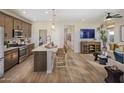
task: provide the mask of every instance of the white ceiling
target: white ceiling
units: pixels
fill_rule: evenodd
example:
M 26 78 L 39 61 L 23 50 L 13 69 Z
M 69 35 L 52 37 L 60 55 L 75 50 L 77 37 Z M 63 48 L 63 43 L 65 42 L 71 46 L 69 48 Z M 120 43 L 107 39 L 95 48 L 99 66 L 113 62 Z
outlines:
M 123 14 L 124 10 L 118 9 L 57 9 L 55 10 L 56 18 L 55 16 L 56 21 L 82 21 L 80 20 L 85 21 L 89 21 L 104 20 L 107 15 L 108 12 L 111 12 L 111 14 L 115 14 L 120 13 L 122 16 L 124 13 Z M 50 21 L 52 18 L 52 9 L 10 9 L 9 11 L 29 20 L 34 22 L 35 21 Z

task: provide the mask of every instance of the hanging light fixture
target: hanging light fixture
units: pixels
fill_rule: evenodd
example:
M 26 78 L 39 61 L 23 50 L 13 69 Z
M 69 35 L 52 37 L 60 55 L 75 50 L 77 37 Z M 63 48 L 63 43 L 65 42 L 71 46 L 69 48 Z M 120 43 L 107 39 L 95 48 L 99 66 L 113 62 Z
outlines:
M 106 13 L 108 14 L 106 18 L 106 20 L 111 20 L 112 18 L 112 16 L 110 16 L 110 13 Z
M 51 28 L 54 29 L 55 29 L 55 23 L 52 23 L 52 24 Z
M 55 13 L 55 9 L 52 9 L 52 23 L 51 27 L 54 31 L 55 27 L 55 15 L 56 17 Z

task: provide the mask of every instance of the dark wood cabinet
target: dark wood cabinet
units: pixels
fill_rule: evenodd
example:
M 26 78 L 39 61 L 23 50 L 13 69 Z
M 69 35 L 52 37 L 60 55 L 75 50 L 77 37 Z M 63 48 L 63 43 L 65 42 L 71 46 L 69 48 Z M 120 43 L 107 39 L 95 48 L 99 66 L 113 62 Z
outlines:
M 28 24 L 28 36 L 30 39 L 32 30 L 32 25 L 30 24 Z
M 22 22 L 22 26 L 23 34 L 24 37 L 28 37 L 28 24 L 24 22 Z
M 24 22 L 22 22 L 22 24 L 23 36 L 29 38 L 31 37 L 31 24 Z
M 0 26 L 4 26 L 4 13 L 3 15 L 0 11 Z
M 5 22 L 4 26 L 5 32 L 4 31 L 5 37 L 5 39 L 11 39 L 13 36 L 13 17 L 12 17 L 5 15 L 5 21 L 3 22 Z
M 18 19 L 14 18 L 14 29 L 17 30 L 22 30 L 22 21 Z
M 32 26 L 31 28 L 32 25 L 29 23 L 23 21 L 19 19 L 9 15 L 2 12 L 0 12 L 0 26 L 4 26 L 5 31 L 4 36 L 5 34 L 5 39 L 9 39 L 13 38 L 13 30 L 23 30 L 23 36 L 27 38 L 30 38 L 31 36 L 31 30 Z
M 4 55 L 5 56 L 4 63 L 4 71 L 7 71 L 8 70 L 18 63 L 18 48 L 14 49 L 13 49 L 5 52 Z
M 37 52 L 39 51 L 35 52 L 34 53 L 34 71 L 37 72 L 46 72 L 47 70 L 47 53 L 48 52 L 44 51 Z
M 27 56 L 29 56 L 33 54 L 32 50 L 34 49 L 34 42 L 33 44 L 29 44 L 27 47 Z
M 101 43 L 100 42 L 90 41 L 81 41 L 80 44 L 80 52 L 83 53 L 93 53 L 97 51 L 100 51 L 101 49 Z

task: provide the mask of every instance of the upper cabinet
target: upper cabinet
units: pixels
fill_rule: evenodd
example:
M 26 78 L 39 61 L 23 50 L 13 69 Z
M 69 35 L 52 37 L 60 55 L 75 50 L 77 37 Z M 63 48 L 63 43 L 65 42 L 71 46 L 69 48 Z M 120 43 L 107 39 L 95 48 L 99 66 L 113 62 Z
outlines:
M 3 15 L 0 11 L 0 26 L 4 26 L 4 13 Z
M 4 33 L 5 35 L 5 39 L 11 39 L 13 36 L 13 17 L 12 17 L 5 15 L 4 27 L 5 31 Z
M 14 19 L 14 29 L 17 30 L 22 30 L 22 21 L 18 19 Z
M 23 36 L 29 38 L 31 37 L 31 24 L 24 22 L 22 22 L 22 24 Z
M 13 37 L 13 30 L 23 30 L 23 36 L 27 38 L 30 38 L 31 36 L 31 24 L 28 23 L 14 17 L 6 14 L 2 12 L 0 12 L 0 26 L 3 26 L 5 30 L 4 33 L 4 34 L 5 39 L 12 39 Z
M 32 25 L 30 24 L 28 24 L 28 36 L 30 39 L 32 30 Z
M 28 24 L 24 22 L 22 22 L 22 26 L 23 34 L 24 37 L 28 37 Z

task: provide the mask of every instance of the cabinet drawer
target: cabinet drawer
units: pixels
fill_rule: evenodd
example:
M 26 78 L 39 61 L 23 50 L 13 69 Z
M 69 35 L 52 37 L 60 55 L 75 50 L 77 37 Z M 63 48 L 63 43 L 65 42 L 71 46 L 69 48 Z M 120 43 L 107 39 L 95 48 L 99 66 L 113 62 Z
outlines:
M 18 54 L 18 47 L 17 49 L 9 50 L 11 51 L 6 51 L 5 53 L 4 66 L 5 71 L 9 70 L 11 68 L 18 63 L 18 57 L 19 59 Z
M 4 70 L 7 71 L 11 66 L 11 55 L 6 55 L 4 59 Z

